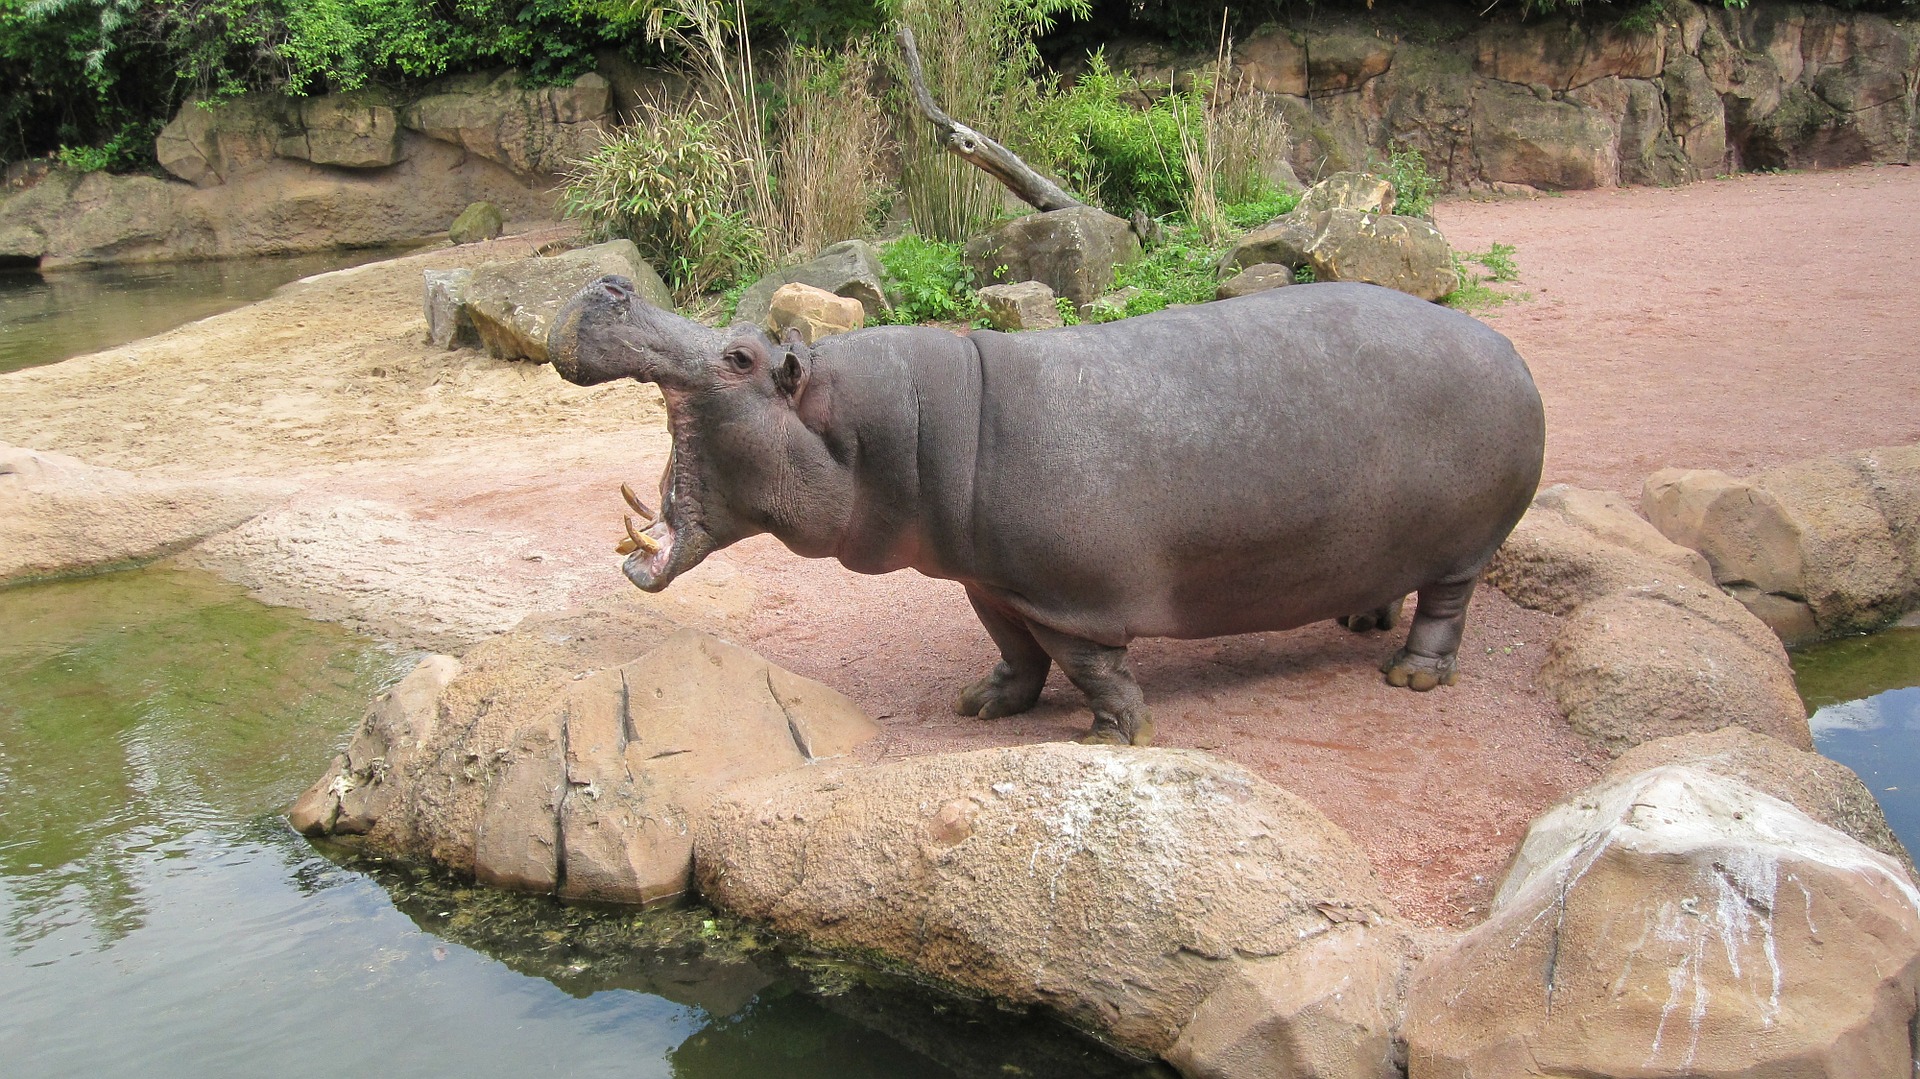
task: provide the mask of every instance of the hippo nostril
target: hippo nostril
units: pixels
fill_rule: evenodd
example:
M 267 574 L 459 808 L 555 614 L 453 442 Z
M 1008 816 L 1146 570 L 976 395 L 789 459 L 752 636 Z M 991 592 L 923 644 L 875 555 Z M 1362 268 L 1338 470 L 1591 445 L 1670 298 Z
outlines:
M 611 298 L 617 300 L 624 300 L 629 298 L 633 295 L 632 290 L 615 281 L 602 281 L 599 287 Z

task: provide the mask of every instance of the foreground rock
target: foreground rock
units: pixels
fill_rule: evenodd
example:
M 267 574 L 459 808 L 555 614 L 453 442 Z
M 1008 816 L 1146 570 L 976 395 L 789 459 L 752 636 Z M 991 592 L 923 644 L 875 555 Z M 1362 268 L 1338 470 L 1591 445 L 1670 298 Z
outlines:
M 1190 1076 L 1392 1076 L 1395 1072 L 1393 1030 L 1409 943 L 1362 856 L 1347 836 L 1303 801 L 1234 767 L 1199 753 L 1050 744 L 905 760 L 857 770 L 801 772 L 735 789 L 698 825 L 696 865 L 702 894 L 727 909 L 828 946 L 886 956 L 929 978 L 1014 1004 L 1039 1006 L 1136 1052 L 1165 1056 Z
M 866 319 L 881 321 L 892 309 L 885 292 L 884 275 L 877 248 L 865 241 L 855 239 L 837 243 L 823 249 L 809 261 L 777 270 L 759 279 L 742 294 L 735 310 L 734 320 L 758 326 L 767 323 L 775 293 L 786 284 L 802 284 L 836 295 L 860 301 Z
M 548 359 L 546 340 L 555 315 L 585 286 L 603 275 L 616 274 L 633 280 L 641 299 L 668 310 L 675 310 L 670 291 L 630 240 L 616 240 L 545 257 L 486 264 L 475 271 L 466 288 L 462 305 L 486 351 L 500 359 L 525 359 L 543 363 Z M 430 310 L 435 282 L 428 280 Z
M 1255 266 L 1281 266 L 1293 271 L 1309 267 L 1318 281 L 1351 281 L 1388 286 L 1428 300 L 1438 300 L 1458 286 L 1449 248 L 1439 232 L 1427 221 L 1391 214 L 1396 197 L 1391 184 L 1378 177 L 1360 173 L 1339 173 L 1308 189 L 1292 211 L 1241 238 L 1223 257 L 1219 268 L 1223 278 L 1237 280 Z
M 1647 478 L 1641 499 L 1653 524 L 1673 541 L 1701 552 L 1712 566 L 1714 578 L 1790 644 L 1877 630 L 1920 608 L 1920 446 L 1894 446 L 1800 461 L 1741 480 L 1713 470 L 1666 469 Z
M 1712 583 L 1712 571 L 1700 554 L 1671 542 L 1632 509 L 1617 492 L 1585 490 L 1558 483 L 1541 491 L 1487 568 L 1486 580 L 1520 605 L 1565 617 L 1585 602 L 1628 589 L 1676 581 Z
M 136 565 L 177 552 L 212 535 L 235 528 L 278 503 L 295 490 L 295 484 L 249 480 L 188 481 L 151 479 L 127 472 L 89 465 L 72 457 L 0 444 L 0 584 L 79 575 Z
M 977 291 L 980 304 L 993 328 L 1007 332 L 1056 328 L 1064 325 L 1053 290 L 1037 280 L 1014 283 L 988 286 Z
M 1533 822 L 1485 923 L 1421 965 L 1409 995 L 1406 1031 L 1411 1075 L 1468 1077 L 1575 1075 L 1727 1079 L 1756 1076 L 1883 1077 L 1910 1076 L 1920 974 L 1920 897 L 1900 864 L 1743 783 L 1694 768 L 1671 765 L 1611 779 L 1574 795 Z
M 445 865 L 493 885 L 603 902 L 644 903 L 679 895 L 687 889 L 692 859 L 692 833 L 716 792 L 733 783 L 764 777 L 847 752 L 878 733 L 870 721 L 841 696 L 709 635 L 681 630 L 640 658 L 577 680 L 562 676 L 550 645 L 534 633 L 497 638 L 460 661 L 432 656 L 371 708 L 348 749 L 294 806 L 289 817 L 304 835 L 364 836 L 368 846 L 391 856 Z
M 983 236 L 975 237 L 966 245 L 964 258 L 979 282 L 986 284 L 1039 281 L 1082 308 L 1101 296 L 1112 285 L 1116 268 L 1137 260 L 1141 253 L 1139 241 L 1128 222 L 1092 207 L 1076 206 L 1020 217 Z

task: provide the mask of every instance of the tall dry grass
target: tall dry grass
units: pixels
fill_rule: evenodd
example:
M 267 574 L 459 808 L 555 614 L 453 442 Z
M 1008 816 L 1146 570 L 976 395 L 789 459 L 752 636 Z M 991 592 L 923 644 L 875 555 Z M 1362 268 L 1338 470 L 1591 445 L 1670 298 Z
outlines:
M 863 235 L 887 184 L 883 162 L 890 129 L 874 86 L 877 63 L 875 44 L 861 41 L 836 54 L 797 46 L 790 54 L 782 74 L 786 103 L 779 130 L 777 190 L 781 221 L 778 239 L 788 257 L 808 258 L 831 243 Z

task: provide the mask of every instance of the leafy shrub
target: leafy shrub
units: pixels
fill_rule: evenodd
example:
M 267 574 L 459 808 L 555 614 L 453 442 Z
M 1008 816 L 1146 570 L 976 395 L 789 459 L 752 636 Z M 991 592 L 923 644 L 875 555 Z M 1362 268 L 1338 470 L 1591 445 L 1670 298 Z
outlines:
M 1244 230 L 1258 227 L 1293 210 L 1299 204 L 1301 193 L 1269 188 L 1256 197 L 1245 201 L 1224 203 L 1221 207 L 1221 212 L 1228 224 L 1235 228 Z
M 694 294 L 759 268 L 766 260 L 765 237 L 741 209 L 743 161 L 732 154 L 718 122 L 702 113 L 698 102 L 686 108 L 649 110 L 640 121 L 614 133 L 602 147 L 572 169 L 561 200 L 564 214 L 582 220 L 598 237 L 628 237 L 676 290 Z
M 1100 51 L 1089 56 L 1087 69 L 1071 89 L 1051 94 L 1031 120 L 1025 142 L 1071 187 L 1092 198 L 1115 215 L 1127 216 L 1137 210 L 1157 217 L 1184 209 L 1190 183 L 1181 137 L 1181 125 L 1201 126 L 1200 106 L 1195 96 L 1168 92 L 1145 109 L 1128 103 L 1127 97 L 1140 94 L 1141 84 L 1129 74 L 1113 72 Z
M 888 291 L 893 301 L 893 323 L 905 324 L 933 321 L 963 321 L 971 319 L 977 309 L 971 273 L 962 260 L 962 248 L 959 243 L 927 239 L 915 234 L 909 234 L 882 246 L 881 257 Z
M 1423 155 L 1416 149 L 1405 148 L 1391 152 L 1385 164 L 1373 166 L 1370 171 L 1385 178 L 1393 185 L 1396 196 L 1393 213 L 1403 216 L 1430 218 L 1434 195 L 1438 192 L 1441 180 L 1427 171 Z

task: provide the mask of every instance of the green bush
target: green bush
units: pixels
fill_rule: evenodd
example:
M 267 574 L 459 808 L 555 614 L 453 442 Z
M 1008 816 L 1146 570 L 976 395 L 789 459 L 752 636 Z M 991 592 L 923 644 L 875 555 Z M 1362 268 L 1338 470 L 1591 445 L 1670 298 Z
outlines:
M 898 325 L 934 321 L 967 321 L 973 319 L 978 307 L 973 288 L 972 272 L 963 264 L 961 244 L 928 239 L 915 234 L 909 234 L 882 246 L 881 259 L 893 308 L 892 321 Z
M 1088 69 L 1071 89 L 1051 94 L 1032 118 L 1022 148 L 1031 148 L 1071 187 L 1099 202 L 1105 209 L 1124 218 L 1138 210 L 1156 218 L 1184 208 L 1191 182 L 1183 155 L 1180 129 L 1183 122 L 1193 131 L 1201 127 L 1201 110 L 1197 96 L 1169 92 L 1143 109 L 1124 100 L 1142 87 L 1131 75 L 1112 72 L 1102 52 L 1091 54 Z
M 759 269 L 766 262 L 766 237 L 750 223 L 742 208 L 742 162 L 731 154 L 717 122 L 690 110 L 656 111 L 611 136 L 604 145 L 572 170 L 562 196 L 562 212 L 583 222 L 596 236 L 629 238 L 672 286 L 684 294 L 699 293 Z
M 1430 218 L 1434 196 L 1440 188 L 1441 180 L 1427 171 L 1423 155 L 1417 150 L 1409 148 L 1392 151 L 1385 163 L 1371 166 L 1370 171 L 1385 178 L 1393 185 L 1396 197 L 1394 207 L 1394 214 L 1410 217 Z

